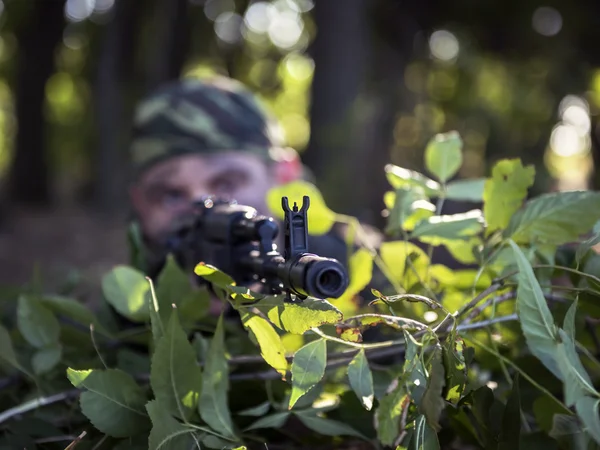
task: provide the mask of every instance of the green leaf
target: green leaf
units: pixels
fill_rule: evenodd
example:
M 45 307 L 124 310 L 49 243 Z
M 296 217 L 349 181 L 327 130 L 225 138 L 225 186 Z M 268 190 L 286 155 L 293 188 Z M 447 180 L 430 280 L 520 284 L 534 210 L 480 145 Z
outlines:
M 541 195 L 527 202 L 524 208 L 520 210 L 513 216 L 507 229 L 505 235 L 518 243 L 547 244 L 560 245 L 576 240 L 583 234 L 589 231 L 600 218 L 600 192 L 584 191 L 573 191 L 569 192 L 556 192 Z
M 511 393 L 507 401 L 502 418 L 502 427 L 499 444 L 499 449 L 508 450 L 518 450 L 521 433 L 521 409 L 519 381 L 519 374 L 517 373 L 514 378 Z
M 220 287 L 235 285 L 235 281 L 228 275 L 218 269 L 212 265 L 201 262 L 195 266 L 194 270 L 195 274 L 202 277 L 208 281 Z
M 228 405 L 227 396 L 229 385 L 228 375 L 229 375 L 227 362 L 225 358 L 225 350 L 223 323 L 223 317 L 220 316 L 214 336 L 212 338 L 203 375 L 203 380 L 202 391 L 199 404 L 199 410 L 201 417 L 211 428 L 229 438 L 235 437 L 232 421 Z
M 369 303 L 370 305 L 377 303 L 381 301 L 387 303 L 392 303 L 404 301 L 421 303 L 425 304 L 432 309 L 437 309 L 442 307 L 442 305 L 436 301 L 424 296 L 415 294 L 397 294 L 399 295 L 385 296 L 380 297 Z
M 354 253 L 350 257 L 348 265 L 349 269 L 349 275 L 350 281 L 346 292 L 357 293 L 363 290 L 371 280 L 373 267 L 373 257 L 369 251 L 365 248 L 361 248 Z
M 345 423 L 319 417 L 310 411 L 299 411 L 294 413 L 299 420 L 307 427 L 316 432 L 322 435 L 331 436 L 342 436 L 344 435 L 353 436 L 366 439 L 363 435 Z
M 80 395 L 80 405 L 83 413 L 98 430 L 112 437 L 130 437 L 147 430 L 150 424 L 145 410 L 146 398 L 143 390 L 139 387 L 131 376 L 117 369 L 95 370 L 75 370 L 68 367 L 67 372 L 68 379 L 75 387 L 88 390 Z
M 589 439 L 580 423 L 575 416 L 560 414 L 555 414 L 552 421 L 552 427 L 549 436 L 555 439 L 566 448 L 576 450 L 588 450 Z
M 29 374 L 29 372 L 22 366 L 18 360 L 13 346 L 11 337 L 8 331 L 4 326 L 0 325 L 0 359 L 7 362 L 15 368 L 19 370 L 24 373 Z
M 149 450 L 169 450 L 190 449 L 194 441 L 192 435 L 196 430 L 185 426 L 173 418 L 168 412 L 168 407 L 162 404 L 157 400 L 151 400 L 146 405 L 146 409 L 152 422 L 152 427 L 148 441 Z
M 178 313 L 175 309 L 171 315 L 163 337 L 158 342 L 152 358 L 150 381 L 155 398 L 172 415 L 185 421 L 189 420 L 196 410 L 202 387 L 202 372 L 196 360 L 196 354 L 180 324 Z
M 118 313 L 134 322 L 144 322 L 149 320 L 149 312 L 148 305 L 150 296 L 150 289 L 149 284 L 144 275 L 131 267 L 121 265 L 116 267 L 103 277 L 102 282 L 102 287 L 103 293 L 106 299 L 115 309 Z
M 40 349 L 35 352 L 32 358 L 32 365 L 35 375 L 41 375 L 46 373 L 53 369 L 60 362 L 62 355 L 62 346 L 56 342 L 55 344 Z
M 55 346 L 59 341 L 60 329 L 60 325 L 57 319 L 48 308 L 42 305 L 40 301 L 33 297 L 27 296 L 21 296 L 18 301 L 17 314 L 17 322 L 19 330 L 29 344 L 39 349 L 51 346 Z
M 557 378 L 562 379 L 560 370 L 556 362 L 556 347 L 557 329 L 541 288 L 530 264 L 518 246 L 511 239 L 510 244 L 513 249 L 519 269 L 517 296 L 517 311 L 523 332 L 530 350 Z
M 305 345 L 296 352 L 294 356 L 291 368 L 292 376 L 292 392 L 290 398 L 288 409 L 291 410 L 298 400 L 316 385 L 320 382 L 324 375 L 327 357 L 326 350 L 326 341 L 323 339 L 319 339 Z
M 333 305 L 327 301 L 309 297 L 301 302 L 292 303 L 285 301 L 283 296 L 279 296 L 275 297 L 271 296 L 263 299 L 251 305 L 239 305 L 235 308 L 242 311 L 251 308 L 256 309 L 268 317 L 269 321 L 278 328 L 289 333 L 301 335 L 313 328 L 328 324 L 334 324 L 342 320 L 343 316 L 341 312 Z
M 575 259 L 578 265 L 580 264 L 587 253 L 595 246 L 600 243 L 600 221 L 594 225 L 592 232 L 593 232 L 591 237 L 584 241 L 579 244 L 576 251 Z
M 436 431 L 429 426 L 424 416 L 420 416 L 416 421 L 415 431 L 413 439 L 414 445 L 414 450 L 439 450 L 440 446 L 437 435 Z
M 453 240 L 464 240 L 475 236 L 483 231 L 483 217 L 480 210 L 473 210 L 468 212 L 450 215 L 433 216 L 417 224 L 414 229 L 411 235 L 412 238 L 417 238 L 422 241 L 434 245 L 440 245 Z
M 279 412 L 263 417 L 255 422 L 244 430 L 246 431 L 263 428 L 273 428 L 277 429 L 284 426 L 290 414 L 289 412 Z
M 391 164 L 385 166 L 386 177 L 391 186 L 397 189 L 411 189 L 416 187 L 422 189 L 428 197 L 436 197 L 440 196 L 442 192 L 442 188 L 440 184 L 433 180 L 418 172 L 399 167 Z
M 390 233 L 399 232 L 403 230 L 410 231 L 421 221 L 429 218 L 434 215 L 436 210 L 435 205 L 427 201 L 422 189 L 418 188 L 398 188 L 395 193 L 391 193 L 395 199 L 389 215 L 388 223 L 386 229 L 386 233 Z
M 546 395 L 544 395 L 539 397 L 534 401 L 532 410 L 538 425 L 546 434 L 550 433 L 553 425 L 553 416 L 571 412 L 557 403 Z
M 387 394 L 380 400 L 379 405 L 376 411 L 376 426 L 378 439 L 384 446 L 393 446 L 400 433 L 406 424 L 401 423 L 402 416 L 406 413 L 406 409 L 410 406 L 411 401 L 410 397 L 407 393 L 405 388 L 402 384 L 398 384 L 398 386 L 391 392 Z
M 575 344 L 563 330 L 559 328 L 559 333 L 561 341 L 557 344 L 556 359 L 564 381 L 565 405 L 572 406 L 581 398 L 587 395 L 598 395 L 588 374 L 583 366 L 575 348 Z
M 586 396 L 578 400 L 575 407 L 580 420 L 584 423 L 586 430 L 599 445 L 600 443 L 600 398 L 594 398 Z
M 528 188 L 532 186 L 535 178 L 535 169 L 532 165 L 524 167 L 519 159 L 504 159 L 495 164 L 492 170 L 492 176 L 486 181 L 483 194 L 484 206 L 483 210 L 485 219 L 487 224 L 487 232 L 488 234 L 496 230 L 506 228 L 515 212 L 519 209 L 527 195 Z
M 419 355 L 420 347 L 411 334 L 404 330 L 403 332 L 406 344 L 405 359 L 403 367 L 404 373 L 408 378 L 408 382 L 409 394 L 418 406 L 421 402 L 428 382 L 427 379 L 425 368 Z
M 286 359 L 286 351 L 280 337 L 269 322 L 260 316 L 246 312 L 242 314 L 242 321 L 245 327 L 250 329 L 259 345 L 261 351 L 261 355 L 266 362 L 280 374 L 284 380 L 289 365 Z
M 457 404 L 461 398 L 466 387 L 467 379 L 467 369 L 464 354 L 464 342 L 461 338 L 456 336 L 454 330 L 445 342 L 442 349 L 446 380 L 445 385 L 445 399 L 453 404 Z
M 463 161 L 462 149 L 463 143 L 458 132 L 452 131 L 447 133 L 440 133 L 435 135 L 429 142 L 425 150 L 425 164 L 428 170 L 433 174 L 443 183 L 455 175 L 462 165 Z
M 254 407 L 248 408 L 244 410 L 237 412 L 238 415 L 256 417 L 258 417 L 266 415 L 270 409 L 271 405 L 270 401 L 266 401 Z
M 413 285 L 426 280 L 428 268 L 430 263 L 428 256 L 423 250 L 414 244 L 407 241 L 389 241 L 381 244 L 380 249 L 381 258 L 387 267 L 391 277 L 401 283 L 406 290 L 410 289 Z M 407 262 L 412 260 L 412 263 Z
M 441 428 L 439 424 L 439 419 L 445 405 L 442 394 L 445 383 L 445 374 L 443 365 L 441 360 L 442 358 L 440 351 L 436 351 L 431 361 L 431 366 L 427 382 L 427 386 L 424 392 L 421 400 L 418 405 L 418 411 L 426 417 L 428 425 L 438 432 Z
M 373 405 L 374 395 L 373 380 L 371 370 L 363 348 L 361 349 L 349 364 L 347 373 L 349 379 L 350 385 L 366 410 L 371 410 Z
M 565 316 L 563 326 L 564 330 L 569 337 L 572 342 L 576 342 L 576 327 L 575 323 L 576 313 L 578 301 L 576 298 L 572 303 L 567 312 Z
M 451 182 L 446 185 L 445 198 L 452 200 L 459 201 L 482 202 L 485 184 L 487 180 L 486 178 L 482 178 L 478 179 L 459 180 Z
M 282 206 L 282 197 L 288 197 L 290 208 L 296 202 L 299 209 L 302 205 L 304 195 L 309 196 L 310 200 L 310 206 L 308 212 L 310 219 L 308 222 L 308 232 L 312 235 L 322 235 L 329 232 L 334 224 L 336 219 L 335 213 L 328 208 L 320 191 L 312 184 L 301 180 L 284 184 L 273 188 L 268 192 L 266 197 L 267 205 L 274 217 L 280 220 L 284 220 L 284 212 Z
M 94 331 L 107 337 L 111 337 L 111 335 L 96 318 L 90 309 L 89 309 L 79 301 L 70 298 L 58 296 L 44 296 L 41 300 L 42 304 L 56 314 L 64 316 L 82 325 L 89 327 L 92 323 L 94 326 Z

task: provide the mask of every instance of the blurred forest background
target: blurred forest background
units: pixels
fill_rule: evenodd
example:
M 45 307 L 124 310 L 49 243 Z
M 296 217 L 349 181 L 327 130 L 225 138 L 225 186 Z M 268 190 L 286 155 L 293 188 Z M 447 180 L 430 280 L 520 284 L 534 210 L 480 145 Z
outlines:
M 453 0 L 0 0 L 0 284 L 17 285 L 34 276 L 61 283 L 67 275 L 92 279 L 115 263 L 127 261 L 125 227 L 127 218 L 126 187 L 128 171 L 127 151 L 133 107 L 142 96 L 169 79 L 219 73 L 239 79 L 256 92 L 282 123 L 287 143 L 299 151 L 333 210 L 354 215 L 371 224 L 381 225 L 382 195 L 388 188 L 383 169 L 387 162 L 422 171 L 423 147 L 435 133 L 458 129 L 465 143 L 466 162 L 460 177 L 483 177 L 498 158 L 517 157 L 537 166 L 536 191 L 600 187 L 600 177 L 594 169 L 600 161 L 600 3 L 596 0 Z

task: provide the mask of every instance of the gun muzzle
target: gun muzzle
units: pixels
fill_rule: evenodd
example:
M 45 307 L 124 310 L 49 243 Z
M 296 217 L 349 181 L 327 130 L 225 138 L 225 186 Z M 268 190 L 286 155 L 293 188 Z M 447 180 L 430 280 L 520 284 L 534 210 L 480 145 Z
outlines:
M 322 257 L 312 254 L 302 254 L 299 258 L 295 258 L 283 265 L 279 269 L 279 276 L 290 288 L 298 294 L 320 298 L 338 298 L 344 293 L 348 286 L 349 282 L 348 277 L 342 265 L 336 260 Z

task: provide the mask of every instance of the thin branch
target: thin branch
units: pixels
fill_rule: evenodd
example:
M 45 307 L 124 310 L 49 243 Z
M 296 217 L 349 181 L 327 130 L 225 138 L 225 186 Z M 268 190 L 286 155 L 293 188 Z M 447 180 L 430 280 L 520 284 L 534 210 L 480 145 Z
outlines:
M 15 416 L 23 414 L 36 409 L 40 407 L 67 400 L 68 399 L 77 397 L 79 395 L 80 391 L 76 389 L 66 391 L 50 396 L 36 398 L 0 413 L 0 424 Z
M 460 317 L 473 308 L 480 302 L 486 298 L 491 294 L 497 291 L 503 287 L 503 282 L 494 282 L 493 284 L 479 294 L 473 299 L 468 303 L 461 308 L 455 315 L 457 318 Z
M 66 450 L 70 450 L 74 449 L 77 444 L 86 436 L 87 432 L 85 431 L 83 431 L 80 435 L 73 440 L 65 449 Z

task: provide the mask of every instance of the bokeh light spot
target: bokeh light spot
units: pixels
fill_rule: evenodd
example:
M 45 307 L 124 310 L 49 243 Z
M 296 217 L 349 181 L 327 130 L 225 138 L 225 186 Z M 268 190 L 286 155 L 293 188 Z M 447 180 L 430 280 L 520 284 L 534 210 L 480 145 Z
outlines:
M 65 7 L 65 15 L 68 20 L 74 22 L 79 22 L 84 20 L 88 18 L 92 13 L 94 9 L 95 4 L 95 0 L 67 0 Z
M 432 33 L 429 43 L 431 54 L 436 58 L 443 61 L 452 61 L 458 56 L 459 50 L 459 42 L 454 34 L 446 30 L 439 30 Z
M 562 17 L 559 11 L 554 8 L 544 6 L 537 9 L 535 11 L 532 18 L 532 26 L 535 31 L 542 35 L 550 37 L 559 33 L 562 28 Z
M 224 12 L 216 18 L 214 27 L 216 35 L 224 42 L 231 44 L 234 44 L 238 42 L 242 39 L 242 35 L 243 19 L 239 14 L 230 12 Z
M 207 18 L 214 21 L 221 15 L 225 13 L 235 12 L 235 2 L 232 0 L 207 0 L 204 6 L 204 12 Z
M 269 3 L 262 1 L 253 4 L 249 6 L 245 14 L 245 25 L 251 30 L 257 33 L 265 33 L 268 31 L 269 25 L 276 15 L 278 13 L 273 6 Z
M 284 49 L 292 48 L 299 40 L 302 34 L 303 28 L 303 23 L 296 12 L 290 11 L 286 11 L 284 12 L 280 12 L 271 22 L 268 29 L 268 33 L 271 40 L 277 47 Z

